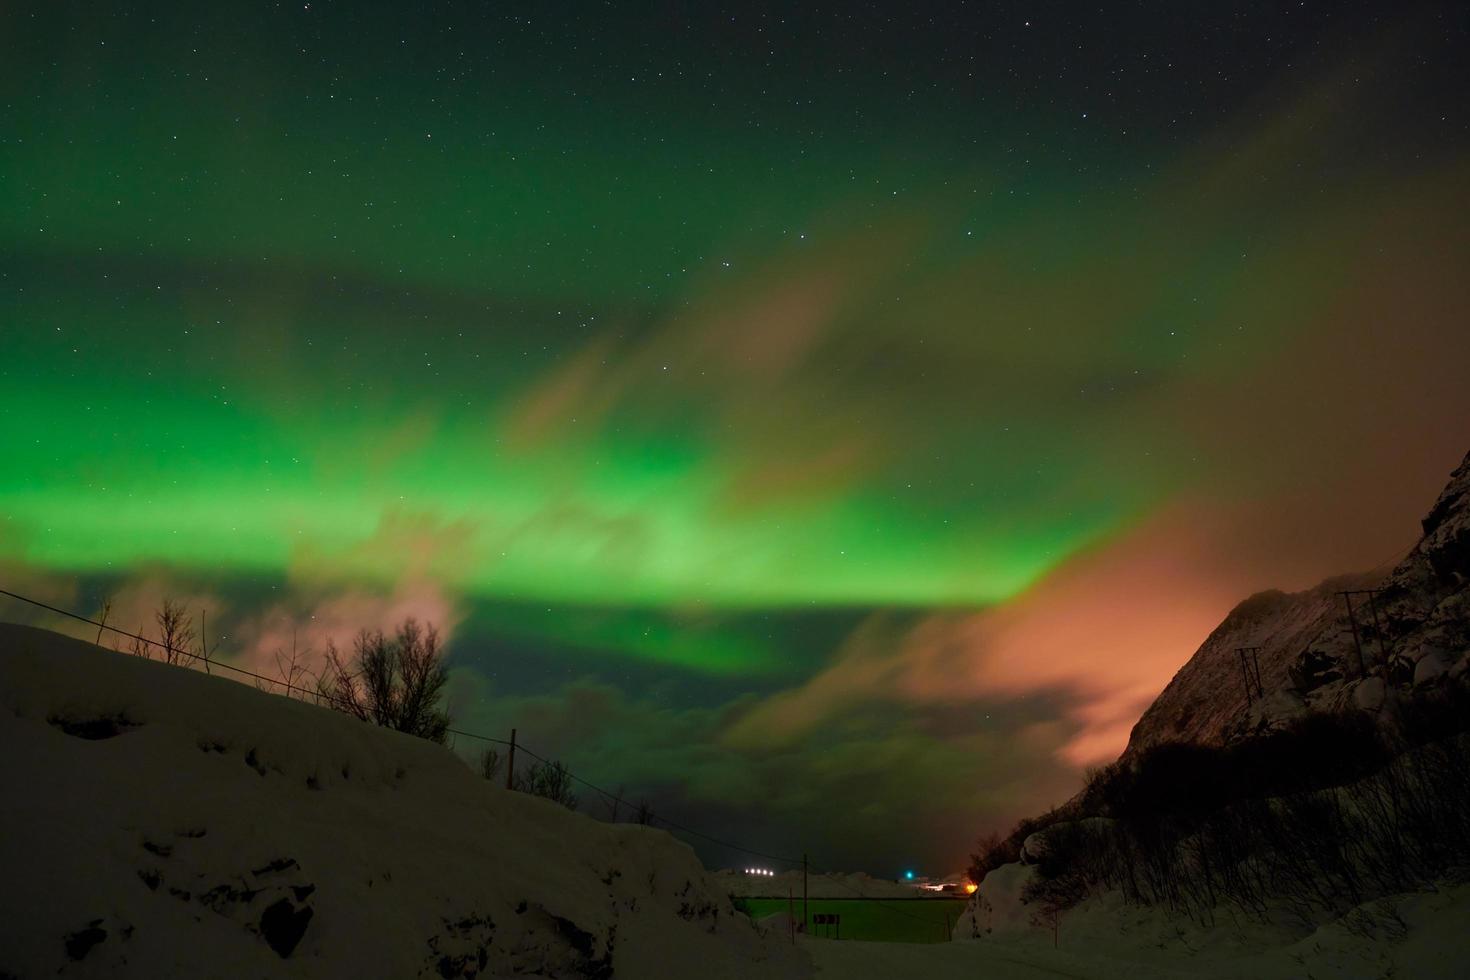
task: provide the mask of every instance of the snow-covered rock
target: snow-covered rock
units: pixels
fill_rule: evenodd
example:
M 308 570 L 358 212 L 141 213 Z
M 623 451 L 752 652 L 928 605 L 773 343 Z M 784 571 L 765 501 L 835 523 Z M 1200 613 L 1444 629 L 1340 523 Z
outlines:
M 952 931 L 952 937 L 958 940 L 984 938 L 991 935 L 1024 932 L 1034 929 L 1035 908 L 1024 901 L 1022 896 L 1025 888 L 1035 880 L 1036 872 L 1034 865 L 1011 863 L 996 867 L 988 873 L 968 902 Z
M 1386 685 L 1383 677 L 1368 677 L 1353 686 L 1352 693 L 1352 700 L 1355 707 L 1364 711 L 1375 712 L 1382 708 L 1386 697 Z
M 50 632 L 0 625 L 0 862 L 5 884 L 0 906 L 0 976 L 157 977 L 699 977 L 804 977 L 809 965 L 790 943 L 762 937 L 682 843 L 654 828 L 596 822 L 543 800 L 497 788 L 439 746 L 224 679 L 105 651 Z
M 1415 666 L 1413 678 L 1413 683 L 1417 686 L 1430 684 L 1449 672 L 1456 662 L 1449 654 L 1442 652 L 1435 652 L 1420 659 Z

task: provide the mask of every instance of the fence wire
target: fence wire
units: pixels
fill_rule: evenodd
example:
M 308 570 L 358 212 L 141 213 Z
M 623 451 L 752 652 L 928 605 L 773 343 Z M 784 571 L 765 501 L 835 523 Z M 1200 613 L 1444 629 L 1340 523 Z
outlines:
M 162 650 L 171 655 L 179 655 L 201 663 L 209 670 L 215 667 L 282 689 L 288 694 L 299 691 L 305 700 L 346 708 L 346 702 L 318 689 L 306 688 L 287 680 L 272 678 L 240 666 L 174 647 L 135 633 L 0 587 L 1 595 L 98 628 L 100 637 L 102 631 L 107 631 Z M 803 860 L 776 855 L 717 837 L 650 811 L 650 820 L 669 829 L 739 853 L 800 867 Z M 567 769 L 568 777 L 599 794 L 610 803 L 626 804 L 627 800 Z M 513 743 L 505 739 L 451 727 L 446 731 L 457 736 L 510 747 Z M 517 753 L 523 753 L 547 765 L 554 762 L 517 741 L 513 745 Z

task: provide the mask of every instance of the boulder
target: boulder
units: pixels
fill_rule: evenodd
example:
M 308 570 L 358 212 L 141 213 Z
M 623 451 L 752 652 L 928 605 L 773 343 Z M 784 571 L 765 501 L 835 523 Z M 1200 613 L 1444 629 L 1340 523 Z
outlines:
M 1361 710 L 1375 712 L 1382 708 L 1386 693 L 1386 686 L 1383 678 L 1374 676 L 1364 679 L 1354 686 L 1352 698 L 1354 706 Z
M 1415 666 L 1413 681 L 1415 686 L 1425 685 L 1437 682 L 1455 666 L 1454 659 L 1447 653 L 1437 651 L 1421 658 Z

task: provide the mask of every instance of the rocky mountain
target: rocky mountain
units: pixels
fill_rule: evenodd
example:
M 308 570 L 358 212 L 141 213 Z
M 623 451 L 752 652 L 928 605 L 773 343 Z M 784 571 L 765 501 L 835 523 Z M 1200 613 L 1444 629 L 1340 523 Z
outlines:
M 1422 522 L 1423 535 L 1407 556 L 1389 571 L 1337 577 L 1301 593 L 1263 592 L 1246 599 L 1216 628 L 1134 726 L 1124 759 L 1160 742 L 1181 741 L 1217 744 L 1269 730 L 1309 710 L 1354 707 L 1371 712 L 1388 711 L 1409 692 L 1463 677 L 1470 666 L 1470 455 L 1466 456 Z

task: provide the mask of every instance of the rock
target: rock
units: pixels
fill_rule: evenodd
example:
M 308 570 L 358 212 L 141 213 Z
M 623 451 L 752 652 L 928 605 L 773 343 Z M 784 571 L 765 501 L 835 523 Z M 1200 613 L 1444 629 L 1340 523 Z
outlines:
M 65 939 L 65 947 L 70 960 L 79 961 L 86 957 L 93 947 L 106 940 L 108 933 L 99 926 L 101 920 L 96 920 L 86 928 L 70 934 Z
M 1345 675 L 1345 666 L 1338 657 L 1319 649 L 1308 649 L 1303 651 L 1289 669 L 1289 675 L 1298 691 L 1308 693 L 1333 681 L 1342 679 Z
M 1437 652 L 1421 658 L 1415 667 L 1413 678 L 1414 685 L 1418 686 L 1433 683 L 1449 672 L 1454 665 L 1453 661 L 1448 654 Z
M 300 941 L 314 913 L 310 906 L 297 907 L 289 899 L 283 898 L 266 908 L 262 914 L 259 925 L 260 934 L 274 951 L 284 959 L 289 957 Z
M 1369 677 L 1358 683 L 1353 690 L 1353 703 L 1357 708 L 1367 711 L 1378 711 L 1383 705 L 1385 699 L 1386 689 L 1384 680 L 1380 677 Z
M 1042 829 L 1027 836 L 1024 840 L 1020 849 L 1020 859 L 1022 864 L 1034 864 L 1045 857 L 1050 849 L 1046 839 L 1046 830 Z
M 994 868 L 984 879 L 954 927 L 953 937 L 957 939 L 980 938 L 992 933 L 1023 932 L 1032 929 L 1032 915 L 1035 909 L 1022 900 L 1024 889 L 1036 878 L 1036 867 L 1013 863 Z

